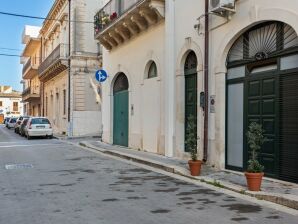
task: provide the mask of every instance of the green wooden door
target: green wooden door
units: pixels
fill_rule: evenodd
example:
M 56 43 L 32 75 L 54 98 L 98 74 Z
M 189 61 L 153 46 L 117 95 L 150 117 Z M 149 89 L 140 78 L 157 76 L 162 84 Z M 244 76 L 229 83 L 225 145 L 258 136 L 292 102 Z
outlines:
M 187 137 L 188 133 L 186 132 L 186 128 L 188 124 L 188 118 L 191 114 L 195 119 L 195 124 L 197 120 L 197 74 L 195 73 L 193 74 L 189 74 L 185 76 L 185 140 Z M 190 150 L 185 147 L 185 151 L 187 152 Z M 197 133 L 194 134 L 197 136 Z
M 129 113 L 128 106 L 128 90 L 125 90 L 114 93 L 114 110 L 113 131 L 113 144 L 118 145 L 124 146 L 128 147 L 128 111 Z
M 278 162 L 278 93 L 278 77 L 270 75 L 268 76 L 259 74 L 258 76 L 256 75 L 252 78 L 248 78 L 246 81 L 246 106 L 245 110 L 247 115 L 246 123 L 245 127 L 247 132 L 248 127 L 251 122 L 256 122 L 262 124 L 265 131 L 265 135 L 267 139 L 262 148 L 260 155 L 259 154 L 260 163 L 265 166 L 265 172 L 267 176 L 276 177 L 278 172 L 277 168 Z M 246 149 L 244 153 L 245 157 L 244 162 L 245 162 L 244 167 L 246 167 L 247 161 L 249 157 L 248 147 L 246 142 L 245 149 Z

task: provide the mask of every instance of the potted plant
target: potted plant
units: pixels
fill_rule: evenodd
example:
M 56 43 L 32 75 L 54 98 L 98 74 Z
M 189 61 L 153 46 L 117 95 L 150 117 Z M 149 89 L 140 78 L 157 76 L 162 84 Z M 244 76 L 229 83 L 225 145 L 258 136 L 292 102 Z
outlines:
M 193 115 L 190 115 L 188 118 L 187 126 L 186 131 L 186 136 L 185 145 L 189 152 L 191 157 L 191 160 L 188 161 L 190 172 L 192 176 L 196 176 L 200 175 L 201 169 L 202 160 L 198 160 L 197 147 L 197 141 L 198 139 L 196 135 L 196 123 L 195 119 Z
M 249 125 L 249 129 L 246 134 L 247 138 L 248 145 L 251 150 L 250 157 L 248 161 L 248 165 L 247 170 L 245 173 L 246 178 L 247 182 L 248 188 L 251 191 L 259 191 L 261 187 L 262 178 L 264 175 L 263 171 L 265 167 L 261 165 L 258 160 L 258 155 L 261 148 L 266 139 L 264 136 L 264 131 L 261 125 L 255 122 L 253 122 Z

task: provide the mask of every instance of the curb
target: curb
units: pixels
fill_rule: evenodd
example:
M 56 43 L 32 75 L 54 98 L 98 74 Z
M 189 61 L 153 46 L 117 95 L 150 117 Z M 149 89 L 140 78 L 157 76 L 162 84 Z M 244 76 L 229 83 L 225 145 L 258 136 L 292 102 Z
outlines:
M 197 180 L 216 187 L 221 188 L 252 197 L 262 200 L 268 201 L 277 204 L 285 206 L 293 209 L 298 210 L 298 197 L 297 200 L 290 199 L 291 195 L 276 194 L 264 192 L 260 191 L 261 192 L 255 192 L 249 191 L 237 185 L 225 182 L 221 180 L 219 181 L 206 176 L 201 176 L 195 177 L 190 175 L 188 170 L 180 167 L 168 165 L 153 160 L 147 159 L 133 155 L 129 155 L 117 151 L 104 149 L 105 148 L 100 148 L 83 141 L 78 143 L 80 146 L 96 150 L 102 153 L 110 155 L 135 162 L 156 168 L 167 172 L 176 174 L 193 180 Z
M 97 135 L 91 136 L 71 136 L 73 137 L 65 136 L 59 136 L 53 135 L 53 137 L 54 139 L 63 140 L 77 139 L 92 138 L 99 138 L 100 140 L 100 136 L 95 136 Z

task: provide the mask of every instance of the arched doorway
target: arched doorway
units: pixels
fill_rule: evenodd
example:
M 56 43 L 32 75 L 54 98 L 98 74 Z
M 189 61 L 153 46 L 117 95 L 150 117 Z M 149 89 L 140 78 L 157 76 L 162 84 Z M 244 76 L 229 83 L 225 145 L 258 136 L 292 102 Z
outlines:
M 185 124 L 184 128 L 185 132 L 185 141 L 189 133 L 187 133 L 187 127 L 189 123 L 189 119 L 192 115 L 196 124 L 197 122 L 197 71 L 197 58 L 194 52 L 190 51 L 187 56 L 186 59 L 184 67 L 185 81 Z M 189 150 L 185 144 L 185 151 L 189 153 Z M 197 133 L 195 133 L 195 136 L 197 136 Z
M 128 127 L 129 121 L 128 123 L 129 117 L 129 97 L 128 90 L 129 86 L 127 76 L 123 73 L 119 73 L 114 83 L 113 90 L 113 140 L 113 144 L 118 145 L 124 146 L 128 147 L 128 135 L 129 131 Z
M 294 182 L 298 182 L 298 121 L 297 117 L 298 111 L 298 37 L 293 28 L 281 22 L 269 21 L 258 25 L 248 30 L 238 38 L 230 50 L 227 60 L 227 64 L 228 70 L 226 84 L 227 93 L 226 116 L 226 166 L 230 169 L 241 170 L 245 169 L 249 155 L 249 151 L 246 140 L 246 132 L 251 122 L 258 122 L 263 126 L 267 140 L 263 146 L 259 157 L 260 161 L 265 167 L 265 172 L 267 176 Z

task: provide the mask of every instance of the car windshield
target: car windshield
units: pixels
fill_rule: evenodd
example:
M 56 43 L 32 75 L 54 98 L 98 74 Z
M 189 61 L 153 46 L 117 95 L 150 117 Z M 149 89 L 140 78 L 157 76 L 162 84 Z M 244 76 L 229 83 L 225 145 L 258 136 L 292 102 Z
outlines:
M 15 123 L 16 122 L 16 118 L 12 118 L 10 121 L 10 123 Z
M 31 120 L 31 124 L 49 124 L 49 120 L 44 118 L 35 118 Z

